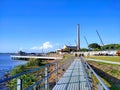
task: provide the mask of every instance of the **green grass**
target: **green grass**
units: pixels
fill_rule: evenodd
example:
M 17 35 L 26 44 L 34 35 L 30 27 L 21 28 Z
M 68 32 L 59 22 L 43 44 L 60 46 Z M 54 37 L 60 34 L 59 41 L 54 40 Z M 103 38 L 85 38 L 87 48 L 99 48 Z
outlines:
M 103 81 L 108 87 L 109 88 L 111 89 L 109 90 L 120 90 L 120 87 L 117 86 L 113 83 L 108 80 L 108 78 L 101 78 Z
M 71 59 L 72 59 L 76 58 L 72 55 L 67 54 L 65 55 L 64 55 L 63 59 L 61 61 L 63 64 L 66 60 L 67 61 Z
M 89 58 L 96 59 L 105 60 L 117 62 L 120 62 L 120 57 L 118 56 L 88 56 L 90 57 L 86 57 Z
M 102 79 L 105 83 L 110 89 L 111 90 L 120 90 L 120 86 L 117 85 L 119 84 L 120 85 L 117 81 L 116 83 L 116 79 L 120 80 L 120 65 L 109 64 L 101 62 L 89 61 L 88 62 L 88 63 L 96 67 L 105 73 L 106 73 L 114 78 L 111 78 L 105 75 L 103 75 L 99 73 L 99 75 L 100 75 Z
M 40 68 L 40 66 L 42 66 L 48 63 L 46 61 L 42 61 L 38 59 L 30 59 L 25 65 L 21 65 L 17 66 L 11 70 L 10 75 L 11 76 L 18 74 L 22 72 L 26 72 L 24 71 L 29 70 L 35 68 Z M 22 79 L 22 84 L 23 82 L 22 86 L 23 84 L 22 89 L 24 90 L 29 86 L 31 85 L 38 80 L 42 79 L 40 77 L 44 76 L 42 75 L 44 74 L 39 75 L 40 72 L 43 72 L 43 69 L 38 70 L 40 71 L 33 72 L 29 74 L 25 74 L 19 77 Z M 12 80 L 7 84 L 8 87 L 12 87 L 18 85 L 17 84 L 17 78 L 16 78 Z M 16 88 L 13 89 L 13 87 L 12 90 L 16 90 Z M 38 75 L 40 76 L 37 76 Z
M 107 85 L 110 89 L 111 85 L 106 79 L 102 78 L 101 77 L 102 81 L 106 84 L 104 85 Z

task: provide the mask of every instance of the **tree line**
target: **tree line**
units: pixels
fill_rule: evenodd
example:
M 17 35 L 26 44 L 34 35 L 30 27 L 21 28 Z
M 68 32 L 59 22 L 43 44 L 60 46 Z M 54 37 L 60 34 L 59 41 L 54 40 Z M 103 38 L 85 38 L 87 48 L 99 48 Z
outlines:
M 107 44 L 102 46 L 97 43 L 92 43 L 88 45 L 88 49 L 86 48 L 81 48 L 80 51 L 94 51 L 107 50 L 120 50 L 120 44 Z

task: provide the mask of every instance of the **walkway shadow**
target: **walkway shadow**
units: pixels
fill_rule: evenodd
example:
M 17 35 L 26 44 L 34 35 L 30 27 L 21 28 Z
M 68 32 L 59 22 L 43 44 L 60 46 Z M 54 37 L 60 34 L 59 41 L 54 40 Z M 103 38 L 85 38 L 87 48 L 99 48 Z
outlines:
M 110 88 L 109 86 L 110 90 L 120 90 L 120 79 L 118 79 L 115 77 L 111 75 L 110 75 L 96 67 L 95 68 L 92 64 L 91 66 L 99 76 L 108 81 L 111 86 Z

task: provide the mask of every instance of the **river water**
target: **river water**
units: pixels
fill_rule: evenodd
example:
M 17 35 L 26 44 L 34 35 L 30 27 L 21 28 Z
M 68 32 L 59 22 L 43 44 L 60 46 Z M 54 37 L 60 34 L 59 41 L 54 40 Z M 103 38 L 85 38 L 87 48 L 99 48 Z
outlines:
M 10 58 L 10 54 L 0 54 L 0 79 L 2 79 L 3 78 L 5 73 L 10 72 L 10 70 L 16 66 L 25 64 L 27 61 L 19 60 L 13 60 Z

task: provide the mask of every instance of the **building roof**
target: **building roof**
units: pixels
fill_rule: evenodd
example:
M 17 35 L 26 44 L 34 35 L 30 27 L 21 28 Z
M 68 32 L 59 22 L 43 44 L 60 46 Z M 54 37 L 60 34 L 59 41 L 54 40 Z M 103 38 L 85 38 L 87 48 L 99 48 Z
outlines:
M 62 48 L 65 49 L 65 48 L 72 49 L 77 49 L 77 46 L 68 46 L 66 45 Z

